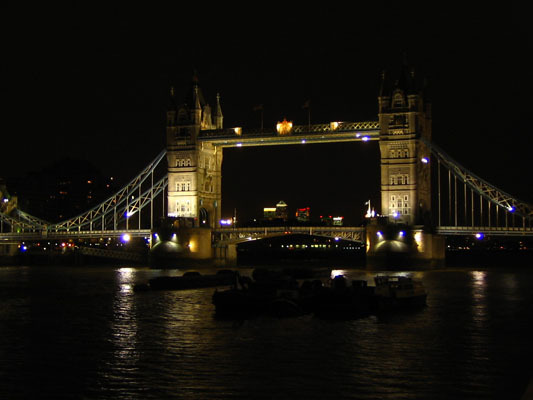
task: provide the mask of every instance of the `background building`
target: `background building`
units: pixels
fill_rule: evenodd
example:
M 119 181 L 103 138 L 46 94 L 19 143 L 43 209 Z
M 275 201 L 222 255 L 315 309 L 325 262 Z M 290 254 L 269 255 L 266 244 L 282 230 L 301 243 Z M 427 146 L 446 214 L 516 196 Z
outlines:
M 310 220 L 310 207 L 307 207 L 303 208 L 298 208 L 296 212 L 296 220 L 299 222 L 309 222 Z

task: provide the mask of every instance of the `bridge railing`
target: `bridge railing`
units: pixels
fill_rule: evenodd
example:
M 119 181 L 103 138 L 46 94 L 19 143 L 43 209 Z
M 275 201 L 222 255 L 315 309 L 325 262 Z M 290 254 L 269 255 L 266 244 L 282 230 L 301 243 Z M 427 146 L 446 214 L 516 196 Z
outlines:
M 294 125 L 290 131 L 290 134 L 319 134 L 330 133 L 357 132 L 376 131 L 380 129 L 380 125 L 378 121 L 364 121 L 360 122 L 335 122 L 324 124 L 302 125 Z M 209 140 L 209 139 L 236 138 L 240 137 L 243 138 L 266 137 L 277 136 L 278 134 L 275 130 L 253 129 L 247 129 L 243 131 L 238 128 L 229 128 L 218 130 L 205 130 L 200 132 L 200 139 Z
M 439 226 L 436 230 L 437 234 L 448 235 L 480 235 L 503 236 L 533 236 L 533 227 L 505 227 L 469 226 Z

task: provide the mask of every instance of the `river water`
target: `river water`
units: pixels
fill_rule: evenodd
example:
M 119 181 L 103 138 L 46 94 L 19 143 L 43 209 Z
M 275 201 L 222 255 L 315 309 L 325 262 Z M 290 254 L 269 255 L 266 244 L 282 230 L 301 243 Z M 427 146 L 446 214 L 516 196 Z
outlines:
M 322 320 L 312 316 L 280 319 L 265 316 L 243 321 L 215 319 L 211 299 L 214 289 L 133 293 L 133 285 L 163 274 L 180 274 L 184 271 L 164 271 L 135 267 L 16 266 L 0 268 L 0 399 L 396 399 L 520 399 L 533 375 L 533 312 L 533 270 L 525 268 L 452 268 L 406 273 L 422 281 L 428 292 L 427 307 L 419 311 L 344 321 Z M 351 269 L 340 271 L 352 279 L 372 279 L 375 272 Z

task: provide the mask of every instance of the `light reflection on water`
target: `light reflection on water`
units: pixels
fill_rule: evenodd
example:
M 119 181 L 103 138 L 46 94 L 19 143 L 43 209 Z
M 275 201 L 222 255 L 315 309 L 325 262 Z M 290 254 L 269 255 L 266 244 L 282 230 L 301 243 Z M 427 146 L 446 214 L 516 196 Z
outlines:
M 324 321 L 308 315 L 292 319 L 258 318 L 243 321 L 223 320 L 214 317 L 211 301 L 213 289 L 135 293 L 132 286 L 160 274 L 180 274 L 184 271 L 155 271 L 144 268 L 96 268 L 42 267 L 24 269 L 0 268 L 0 343 L 0 379 L 8 383 L 0 386 L 0 399 L 49 397 L 114 399 L 209 398 L 359 398 L 363 399 L 476 398 L 519 398 L 532 372 L 522 368 L 518 361 L 531 359 L 533 352 L 529 345 L 533 329 L 529 304 L 533 303 L 533 274 L 527 271 L 451 270 L 397 272 L 422 280 L 428 292 L 428 307 L 420 311 L 376 316 L 350 321 Z M 350 279 L 364 279 L 370 282 L 378 272 L 361 270 L 335 269 Z M 30 326 L 39 332 L 25 339 Z
M 111 340 L 113 347 L 113 355 L 112 359 L 108 361 L 112 374 L 123 375 L 126 380 L 138 372 L 137 365 L 139 358 L 139 353 L 137 349 L 137 318 L 134 301 L 133 284 L 135 276 L 135 269 L 131 268 L 119 268 L 116 275 L 118 286 L 113 299 L 113 317 L 111 321 Z

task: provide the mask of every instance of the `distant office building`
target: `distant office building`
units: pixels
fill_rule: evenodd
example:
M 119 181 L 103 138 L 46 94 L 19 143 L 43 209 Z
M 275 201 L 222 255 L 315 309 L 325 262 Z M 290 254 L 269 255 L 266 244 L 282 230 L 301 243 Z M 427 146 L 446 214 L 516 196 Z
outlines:
M 277 219 L 281 219 L 285 221 L 288 219 L 288 208 L 287 204 L 283 201 L 280 201 L 276 206 L 276 217 Z
M 296 212 L 296 217 L 297 221 L 302 222 L 309 222 L 310 220 L 310 207 L 306 207 L 304 208 L 298 208 Z
M 336 226 L 343 226 L 343 217 L 341 216 L 337 217 L 333 217 L 333 225 Z
M 340 216 L 336 217 L 328 216 L 320 216 L 320 220 L 323 225 L 330 226 L 343 226 L 343 218 L 345 217 Z
M 264 208 L 263 213 L 264 211 L 264 219 L 267 220 L 272 220 L 276 218 L 276 208 Z

